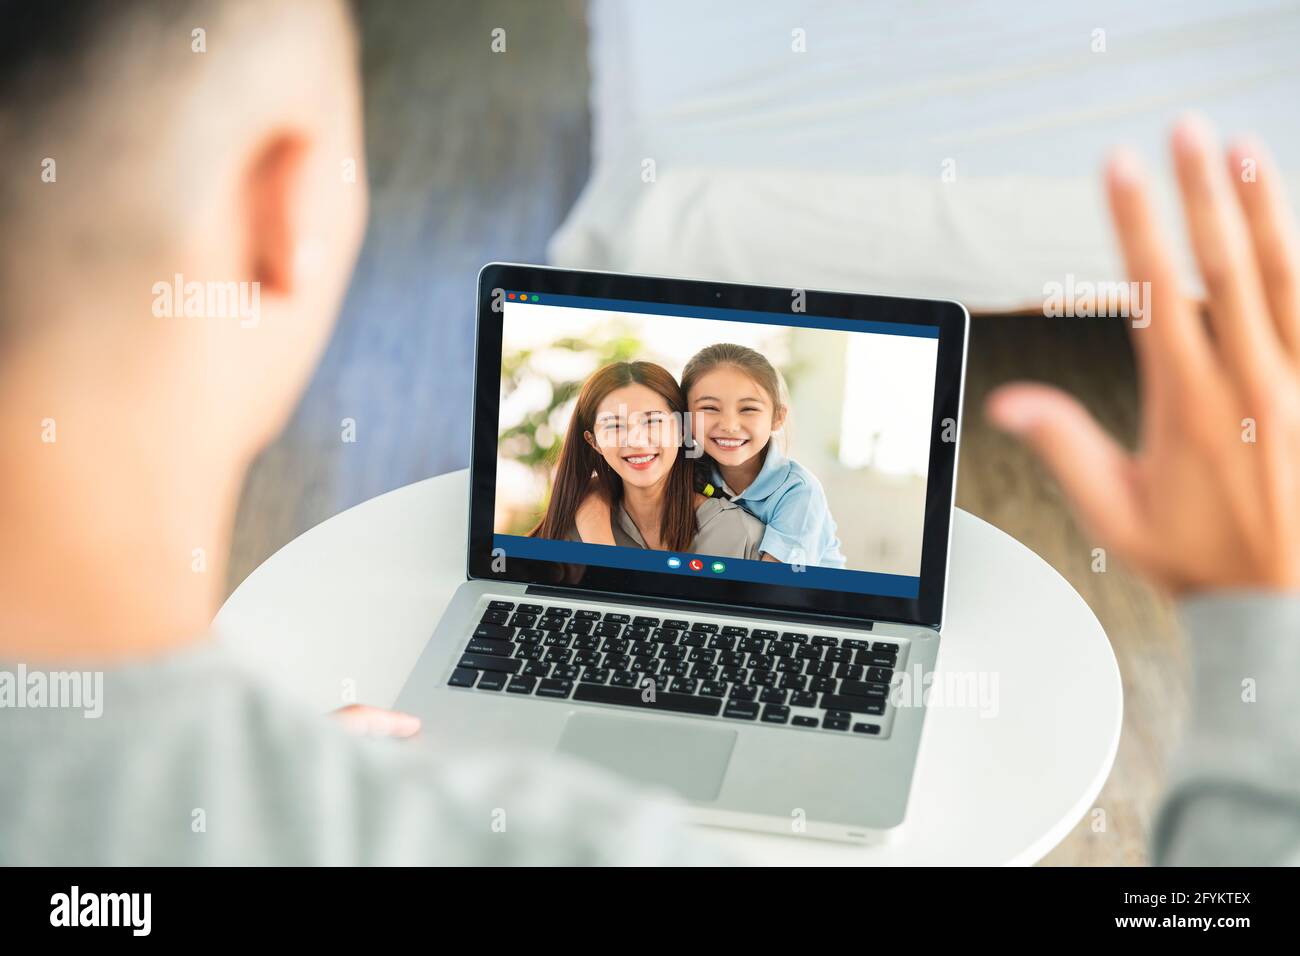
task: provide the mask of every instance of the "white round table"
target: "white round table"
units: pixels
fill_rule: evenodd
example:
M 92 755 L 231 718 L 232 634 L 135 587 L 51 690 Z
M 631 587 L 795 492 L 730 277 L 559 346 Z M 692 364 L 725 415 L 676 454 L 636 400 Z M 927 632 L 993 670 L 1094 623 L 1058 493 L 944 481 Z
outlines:
M 906 824 L 901 839 L 870 847 L 701 827 L 700 839 L 718 841 L 735 854 L 759 863 L 803 865 L 973 865 L 1032 864 L 1051 850 L 1089 809 L 1109 773 L 1120 737 L 1122 692 L 1118 668 L 1104 631 L 1081 598 L 1051 567 L 1014 539 L 979 519 L 958 510 L 954 525 L 947 619 L 936 669 L 936 682 L 946 675 L 982 675 L 989 690 L 996 686 L 996 708 L 933 706 L 927 716 Z M 249 662 L 311 707 L 327 712 L 349 701 L 391 706 L 466 570 L 467 472 L 460 471 L 409 485 L 355 506 L 308 531 L 274 554 L 235 590 L 216 617 L 216 632 Z

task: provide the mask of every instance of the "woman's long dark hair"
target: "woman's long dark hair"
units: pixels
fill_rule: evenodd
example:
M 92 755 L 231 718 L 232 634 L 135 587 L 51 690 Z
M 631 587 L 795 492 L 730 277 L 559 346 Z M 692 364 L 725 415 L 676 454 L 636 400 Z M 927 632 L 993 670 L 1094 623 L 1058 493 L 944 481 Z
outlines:
M 546 513 L 529 536 L 562 540 L 574 529 L 579 506 L 588 493 L 599 491 L 614 510 L 623 497 L 623 481 L 586 439 L 585 434 L 594 431 L 595 417 L 601 402 L 613 391 L 634 384 L 643 385 L 663 397 L 679 424 L 684 423 L 686 410 L 682 392 L 673 376 L 661 366 L 647 362 L 619 362 L 600 368 L 584 384 L 567 428 Z M 661 549 L 675 551 L 687 551 L 697 532 L 694 502 L 694 465 L 679 448 L 666 483 L 660 530 Z

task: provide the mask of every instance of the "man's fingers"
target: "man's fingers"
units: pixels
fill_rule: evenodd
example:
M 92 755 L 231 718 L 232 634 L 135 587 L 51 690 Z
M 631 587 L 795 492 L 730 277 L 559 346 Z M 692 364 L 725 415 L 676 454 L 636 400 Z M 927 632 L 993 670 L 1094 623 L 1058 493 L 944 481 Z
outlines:
M 1132 460 L 1075 399 L 1057 389 L 1043 385 L 1020 383 L 1000 387 L 988 398 L 987 415 L 994 424 L 1025 441 L 1055 477 L 1072 504 L 1081 523 L 1103 544 L 1125 554 L 1132 554 L 1133 543 L 1140 535 L 1139 516 L 1130 479 Z
M 1106 185 L 1113 221 L 1130 280 L 1139 284 L 1142 320 L 1135 319 L 1131 335 L 1146 387 L 1154 393 L 1161 393 L 1170 382 L 1195 383 L 1214 373 L 1216 365 L 1206 332 L 1194 308 L 1181 291 L 1171 250 L 1160 230 L 1141 163 L 1131 151 L 1122 148 L 1111 155 L 1106 167 Z
M 1263 144 L 1248 141 L 1235 145 L 1228 154 L 1229 176 L 1233 182 L 1249 230 L 1259 273 L 1277 333 L 1285 345 L 1293 362 L 1300 362 L 1300 255 L 1300 238 L 1277 166 Z
M 1172 137 L 1172 150 L 1192 248 L 1205 285 L 1212 323 L 1225 363 L 1240 385 L 1275 368 L 1281 357 L 1278 338 L 1274 332 L 1246 224 L 1209 124 L 1194 115 L 1178 123 Z
M 361 705 L 350 705 L 334 711 L 332 715 L 348 732 L 361 736 L 396 737 L 402 738 L 412 736 L 420 730 L 421 723 L 418 718 L 408 714 Z

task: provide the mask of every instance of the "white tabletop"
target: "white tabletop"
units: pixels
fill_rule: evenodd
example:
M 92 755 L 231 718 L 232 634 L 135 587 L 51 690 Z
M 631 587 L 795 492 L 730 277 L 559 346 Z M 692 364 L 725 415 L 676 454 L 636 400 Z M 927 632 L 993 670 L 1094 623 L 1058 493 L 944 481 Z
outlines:
M 936 682 L 948 675 L 983 675 L 990 689 L 996 679 L 996 712 L 984 714 L 978 706 L 931 707 L 926 723 L 904 834 L 892 844 L 862 847 L 792 837 L 700 828 L 700 839 L 719 841 L 734 853 L 761 863 L 803 865 L 985 865 L 1034 863 L 1052 849 L 1089 809 L 1110 771 L 1121 731 L 1122 689 L 1116 661 L 1101 626 L 1081 598 L 1051 567 L 1009 535 L 960 510 L 954 522 L 948 612 L 936 669 Z M 391 706 L 466 570 L 467 472 L 460 471 L 409 485 L 353 507 L 298 537 L 266 561 L 234 591 L 216 618 L 217 632 L 239 653 L 311 707 L 325 712 L 349 701 Z

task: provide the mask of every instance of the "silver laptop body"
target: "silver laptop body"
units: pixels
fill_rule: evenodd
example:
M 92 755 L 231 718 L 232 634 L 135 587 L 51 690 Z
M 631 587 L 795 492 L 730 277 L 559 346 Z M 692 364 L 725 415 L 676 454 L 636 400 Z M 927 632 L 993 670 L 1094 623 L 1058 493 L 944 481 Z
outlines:
M 476 574 L 471 554 L 469 579 L 458 588 L 395 705 L 420 717 L 444 740 L 470 750 L 525 749 L 562 753 L 597 764 L 634 781 L 678 794 L 697 823 L 841 841 L 874 842 L 896 838 L 903 827 L 925 719 L 923 696 L 942 641 L 942 596 L 935 624 L 808 613 L 707 599 L 695 600 L 638 594 L 634 574 L 626 591 L 495 580 Z M 942 520 L 941 539 L 927 526 L 927 546 L 940 539 L 939 594 L 946 594 L 947 546 L 955 484 L 956 422 L 960 407 L 968 316 L 956 303 L 944 303 L 956 359 L 940 369 L 946 405 L 952 411 L 951 476 L 925 521 Z M 552 649 L 598 655 L 628 647 L 652 646 L 673 656 L 669 669 L 682 672 L 683 684 L 624 671 L 616 687 L 595 656 L 560 679 L 550 677 Z M 748 660 L 777 662 L 751 700 L 733 700 L 734 683 L 713 695 L 673 692 L 689 686 L 692 656 L 736 660 L 743 652 Z M 553 282 L 581 283 L 595 274 L 493 264 L 480 277 L 480 351 L 483 347 L 485 313 L 503 288 L 553 288 Z M 858 673 L 869 682 L 830 677 L 836 692 L 781 696 L 785 675 L 805 673 Z M 485 462 L 493 451 L 479 447 L 496 436 L 476 423 L 474 464 Z M 491 490 L 478 474 L 471 481 L 471 497 Z M 491 390 L 479 390 L 478 404 L 491 404 Z M 700 283 L 723 291 L 754 288 Z M 497 412 L 477 406 L 476 417 Z M 471 514 L 471 551 L 477 545 Z M 522 633 L 543 635 L 529 644 Z

